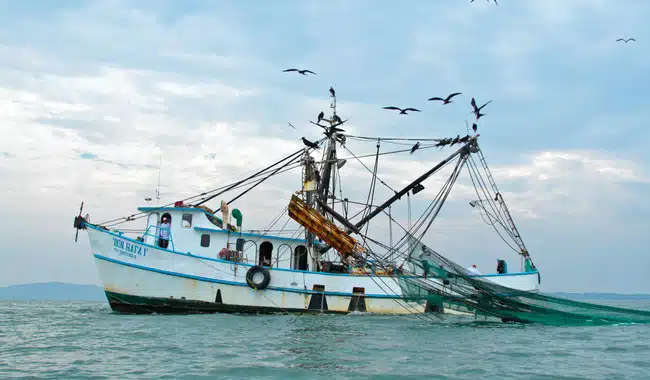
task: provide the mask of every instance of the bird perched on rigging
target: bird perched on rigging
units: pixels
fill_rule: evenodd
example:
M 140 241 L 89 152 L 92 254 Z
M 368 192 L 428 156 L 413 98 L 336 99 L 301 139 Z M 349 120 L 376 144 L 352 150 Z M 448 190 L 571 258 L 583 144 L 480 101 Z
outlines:
M 330 86 L 329 91 L 332 97 L 335 97 L 335 91 L 332 86 L 331 88 Z
M 480 107 L 478 107 L 477 108 L 476 103 L 474 98 L 471 99 L 471 104 L 473 108 L 473 112 L 476 116 L 476 120 L 478 121 L 478 120 L 481 116 L 485 116 L 485 114 L 481 114 L 480 111 L 480 110 L 488 104 L 491 103 L 492 100 L 489 101 L 484 104 Z
M 411 154 L 413 154 L 418 148 L 419 150 L 420 144 L 420 142 L 418 142 L 411 148 L 410 153 Z
M 442 101 L 444 106 L 444 104 L 452 103 L 451 99 L 456 96 L 461 94 L 463 94 L 459 92 L 457 93 L 453 93 L 447 96 L 448 97 L 444 99 L 440 97 L 433 97 L 428 99 L 429 101 L 438 100 Z
M 473 123 L 472 128 L 473 132 L 476 133 L 477 131 L 477 124 L 475 123 Z
M 630 41 L 635 41 L 635 42 L 637 41 L 633 38 L 623 39 L 624 38 L 620 38 L 615 41 L 620 42 L 622 42 L 620 41 L 627 43 Z
M 317 122 L 320 122 L 324 117 L 324 113 L 322 110 L 318 115 Z
M 305 69 L 303 70 L 292 68 L 293 69 L 287 69 L 282 71 L 285 72 L 298 72 L 299 74 L 307 76 L 307 73 L 311 73 L 312 74 L 317 75 L 317 74 L 310 70 Z
M 303 137 L 302 136 L 302 141 L 306 146 L 317 150 L 319 149 L 319 145 L 316 143 L 310 141 Z
M 383 107 L 383 109 L 392 110 L 399 110 L 401 115 L 402 114 L 407 115 L 407 111 L 411 111 L 422 112 L 418 109 L 412 108 L 408 108 L 402 109 L 398 107 L 390 106 L 388 107 Z

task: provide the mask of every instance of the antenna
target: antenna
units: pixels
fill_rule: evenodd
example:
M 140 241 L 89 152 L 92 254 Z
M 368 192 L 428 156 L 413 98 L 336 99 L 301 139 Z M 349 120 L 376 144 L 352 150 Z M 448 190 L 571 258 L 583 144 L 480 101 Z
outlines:
M 332 99 L 330 104 L 330 108 L 334 111 L 333 112 L 332 120 L 335 120 L 336 112 L 336 95 L 334 90 L 333 87 L 330 87 L 330 96 Z
M 160 203 L 160 183 L 161 173 L 162 159 L 162 155 L 161 153 L 159 160 L 158 176 L 158 180 L 156 190 L 157 207 Z

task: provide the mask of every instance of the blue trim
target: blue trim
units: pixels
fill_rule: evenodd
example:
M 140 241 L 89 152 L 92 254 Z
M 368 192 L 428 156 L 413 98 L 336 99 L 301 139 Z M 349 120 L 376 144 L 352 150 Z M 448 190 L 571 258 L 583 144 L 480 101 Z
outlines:
M 210 215 L 213 215 L 208 213 L 203 209 L 199 208 L 187 207 L 140 207 L 139 206 L 138 211 L 144 212 L 163 211 L 174 211 L 197 212 L 204 213 Z
M 533 275 L 538 273 L 537 269 L 536 271 L 530 272 L 515 272 L 511 273 L 495 274 L 489 274 L 473 275 L 468 276 L 470 277 L 476 278 L 489 277 L 493 277 L 512 276 Z
M 134 243 L 160 250 L 171 254 L 175 254 L 210 261 L 231 264 L 234 262 L 225 260 L 192 254 L 188 252 L 186 253 L 163 248 L 150 244 L 145 243 L 144 241 L 138 241 L 129 237 L 118 234 L 114 232 L 105 230 L 92 225 L 86 224 L 87 227 L 95 230 L 104 233 L 124 239 Z M 270 268 L 271 271 L 282 271 L 300 273 L 306 273 L 323 275 L 334 276 L 342 276 L 357 277 L 361 275 L 354 275 L 347 273 L 339 273 L 319 272 L 281 268 Z M 238 263 L 238 265 L 249 267 L 256 265 L 257 264 Z
M 139 207 L 138 211 L 144 212 L 163 211 L 169 211 L 192 212 L 202 213 L 211 217 L 215 216 L 200 208 L 176 207 Z M 263 238 L 304 243 L 306 244 L 308 240 L 302 239 L 296 239 L 276 236 L 264 235 L 249 233 L 243 232 L 245 233 L 241 233 L 242 236 Z M 212 232 L 228 234 L 229 232 L 234 235 L 239 234 L 239 232 L 235 232 L 229 231 L 225 229 L 216 229 L 201 227 L 194 227 L 195 230 L 200 231 L 205 231 Z
M 162 274 L 207 282 L 216 283 L 235 286 L 248 287 L 247 283 L 229 281 L 186 274 L 158 269 L 131 263 L 125 262 L 111 258 L 95 253 L 94 257 L 101 260 L 138 269 L 149 271 Z M 326 291 L 322 292 L 304 289 L 296 289 L 270 286 L 266 289 L 303 294 L 323 294 L 333 296 L 339 296 L 352 297 L 354 293 L 336 292 Z M 398 299 L 409 298 L 405 297 L 385 294 L 365 294 L 366 297 L 371 298 L 381 298 Z
M 306 244 L 308 242 L 304 239 L 299 239 L 283 237 L 278 236 L 264 235 L 247 232 L 241 232 L 243 233 L 235 232 L 230 232 L 234 236 L 252 237 L 266 239 L 272 239 L 282 241 L 289 241 L 297 243 L 302 243 Z M 217 233 L 228 234 L 230 231 L 224 230 L 216 229 L 201 227 L 194 227 L 194 230 L 198 231 L 209 232 L 213 232 Z
M 144 241 L 139 241 L 129 237 L 86 223 L 85 226 L 94 230 L 127 240 L 134 243 L 173 254 L 190 257 L 203 260 L 229 264 L 233 264 L 234 262 L 210 257 L 203 256 L 162 248 L 155 245 L 145 243 Z M 314 274 L 332 276 L 357 277 L 364 276 L 361 274 L 317 272 L 306 270 L 300 270 L 284 268 L 268 268 L 272 271 L 279 271 Z M 508 276 L 532 274 L 536 274 L 538 272 L 523 272 L 521 273 L 491 274 L 468 276 L 471 277 L 487 277 Z M 237 264 L 241 266 L 251 267 L 257 264 L 239 263 Z M 404 278 L 418 278 L 422 276 L 400 276 Z M 380 278 L 383 276 L 373 276 Z

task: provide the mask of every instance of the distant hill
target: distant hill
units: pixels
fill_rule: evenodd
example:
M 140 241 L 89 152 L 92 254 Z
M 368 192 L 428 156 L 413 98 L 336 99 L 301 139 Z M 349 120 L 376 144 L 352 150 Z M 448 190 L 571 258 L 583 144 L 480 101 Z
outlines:
M 578 300 L 595 300 L 599 299 L 606 300 L 650 300 L 650 294 L 629 294 L 607 293 L 598 293 L 594 292 L 590 293 L 577 293 L 557 292 L 547 294 L 553 295 L 566 298 Z
M 0 288 L 0 300 L 12 300 L 16 301 L 23 300 L 48 300 L 71 301 L 106 301 L 103 288 L 95 285 L 87 285 L 71 284 L 56 282 L 49 282 L 45 283 L 37 283 L 14 285 Z

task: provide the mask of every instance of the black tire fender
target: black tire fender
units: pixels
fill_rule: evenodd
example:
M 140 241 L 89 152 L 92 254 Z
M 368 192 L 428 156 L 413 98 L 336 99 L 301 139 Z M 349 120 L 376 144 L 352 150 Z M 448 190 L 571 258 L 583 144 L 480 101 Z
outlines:
M 249 287 L 256 290 L 261 290 L 265 289 L 268 285 L 271 279 L 270 272 L 264 267 L 259 265 L 255 265 L 248 270 L 246 274 L 246 281 Z M 254 282 L 253 278 L 257 272 L 263 273 L 263 280 L 258 283 Z

